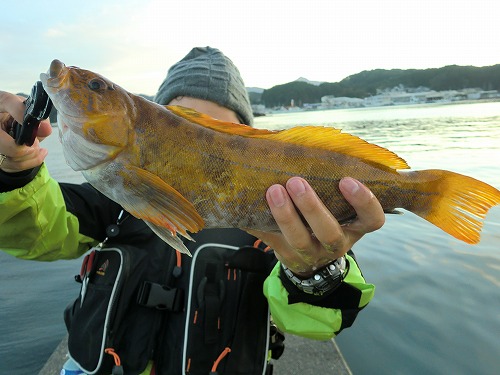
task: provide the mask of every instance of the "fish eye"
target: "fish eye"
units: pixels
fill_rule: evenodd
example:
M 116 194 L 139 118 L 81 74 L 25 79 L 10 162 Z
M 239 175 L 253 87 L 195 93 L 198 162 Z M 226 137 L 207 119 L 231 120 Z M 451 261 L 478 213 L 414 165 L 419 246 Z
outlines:
M 94 78 L 88 83 L 88 87 L 92 90 L 102 90 L 107 88 L 107 85 L 105 81 L 100 78 Z

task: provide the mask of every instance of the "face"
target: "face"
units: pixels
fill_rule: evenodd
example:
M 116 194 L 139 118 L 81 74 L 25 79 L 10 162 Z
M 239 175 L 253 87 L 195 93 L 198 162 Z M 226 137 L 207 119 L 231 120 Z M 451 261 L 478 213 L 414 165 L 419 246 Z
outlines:
M 236 123 L 241 123 L 237 116 L 235 112 L 231 110 L 216 103 L 206 100 L 199 99 L 186 96 L 181 96 L 172 100 L 168 105 L 182 106 L 184 107 L 191 108 L 201 113 L 203 113 L 221 121 Z

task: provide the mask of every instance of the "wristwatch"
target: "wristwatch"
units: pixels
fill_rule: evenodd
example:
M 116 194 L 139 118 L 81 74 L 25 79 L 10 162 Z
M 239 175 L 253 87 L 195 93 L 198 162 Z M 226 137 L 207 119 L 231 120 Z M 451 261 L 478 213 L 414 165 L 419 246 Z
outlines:
M 306 293 L 321 296 L 326 293 L 333 291 L 340 285 L 344 278 L 346 273 L 346 261 L 344 255 L 319 270 L 309 278 L 305 279 L 301 279 L 298 277 L 281 262 L 281 266 L 286 276 L 297 288 Z

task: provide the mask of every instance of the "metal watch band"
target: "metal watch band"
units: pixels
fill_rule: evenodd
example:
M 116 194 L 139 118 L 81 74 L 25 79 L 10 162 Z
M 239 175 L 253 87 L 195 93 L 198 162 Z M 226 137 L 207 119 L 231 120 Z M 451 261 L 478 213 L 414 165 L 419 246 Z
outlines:
M 281 262 L 281 266 L 288 279 L 299 289 L 306 293 L 320 296 L 337 288 L 341 283 L 345 277 L 346 265 L 346 261 L 344 256 L 342 256 L 316 272 L 316 273 L 307 279 L 301 279 L 298 277 Z

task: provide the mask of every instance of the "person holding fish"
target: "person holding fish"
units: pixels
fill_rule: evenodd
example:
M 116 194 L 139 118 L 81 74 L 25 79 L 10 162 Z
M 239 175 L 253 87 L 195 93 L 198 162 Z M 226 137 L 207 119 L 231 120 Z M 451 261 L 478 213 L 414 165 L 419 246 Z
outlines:
M 117 221 L 120 234 L 110 239 L 111 244 L 131 244 L 146 249 L 157 249 L 166 254 L 174 253 L 174 249 L 195 252 L 203 243 L 202 236 L 193 235 L 197 246 L 192 246 L 177 238 L 176 232 L 190 239 L 186 231 L 195 232 L 211 221 L 207 217 L 199 218 L 196 212 L 175 189 L 159 181 L 150 174 L 132 167 L 123 176 L 123 180 L 136 171 L 143 181 L 148 181 L 173 204 L 167 210 L 182 213 L 173 219 L 165 213 L 169 225 L 160 229 L 161 220 L 138 200 L 119 201 L 120 196 L 101 192 L 98 183 L 77 185 L 57 182 L 51 178 L 43 162 L 48 152 L 40 142 L 52 132 L 49 121 L 42 121 L 38 130 L 38 138 L 31 147 L 16 145 L 8 132 L 13 120 L 22 121 L 24 109 L 23 99 L 11 94 L 0 91 L 0 249 L 19 258 L 46 261 L 79 257 L 110 235 L 105 230 Z M 291 175 L 285 183 L 271 183 L 262 194 L 278 230 L 267 231 L 249 224 L 232 230 L 232 236 L 236 235 L 238 246 L 253 242 L 258 238 L 273 249 L 278 262 L 273 261 L 263 288 L 274 321 L 281 331 L 316 339 L 329 339 L 353 324 L 358 313 L 373 298 L 374 286 L 365 281 L 350 248 L 365 235 L 380 228 L 385 222 L 384 212 L 379 202 L 369 189 L 357 180 L 348 176 L 341 178 L 338 189 L 357 215 L 342 225 L 325 205 L 305 178 Z M 234 123 L 252 126 L 253 118 L 247 92 L 239 72 L 230 59 L 216 48 L 195 48 L 180 61 L 171 67 L 155 98 L 155 102 L 193 121 L 205 122 L 205 114 L 226 124 Z M 61 106 L 48 81 L 67 73 L 67 67 L 55 59 L 45 77 L 44 86 L 58 111 L 63 144 L 72 127 L 69 110 Z M 101 77 L 86 77 L 85 88 L 118 92 L 118 88 Z M 86 153 L 88 158 L 101 152 L 101 148 L 90 146 L 80 137 L 78 141 L 67 140 L 78 153 Z M 170 329 L 178 335 L 167 338 L 173 343 L 164 344 L 174 352 L 171 358 L 180 358 L 184 331 Z M 202 229 L 199 233 L 209 233 L 210 242 L 225 243 L 225 231 L 211 224 L 209 229 Z M 163 365 L 174 373 L 180 373 L 180 359 L 178 363 Z M 81 163 L 65 152 L 69 164 L 73 167 Z M 109 134 L 119 143 L 120 130 L 114 128 Z M 246 146 L 245 141 L 234 141 L 235 151 Z M 113 117 L 113 102 L 109 101 L 110 123 Z M 216 179 L 223 179 L 225 171 L 219 168 Z M 157 134 L 163 131 L 160 123 L 155 125 Z M 143 102 L 133 103 L 140 110 Z M 213 219 L 223 222 L 222 214 Z M 152 142 L 156 135 L 152 133 L 148 136 Z M 197 189 L 194 182 L 189 182 L 193 190 Z M 212 157 L 211 163 L 222 162 Z M 191 147 L 187 138 L 184 146 Z M 211 127 L 223 126 L 216 122 Z

